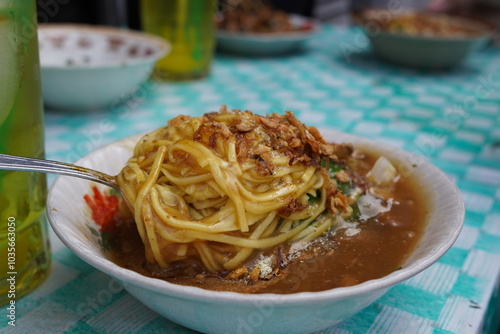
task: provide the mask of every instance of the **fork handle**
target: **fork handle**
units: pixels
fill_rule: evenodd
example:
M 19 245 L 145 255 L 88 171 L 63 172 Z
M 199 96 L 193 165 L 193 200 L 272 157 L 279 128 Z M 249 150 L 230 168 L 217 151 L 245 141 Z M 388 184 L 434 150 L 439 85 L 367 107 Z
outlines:
M 37 172 L 55 174 L 77 177 L 97 182 L 114 188 L 119 189 L 115 177 L 92 169 L 56 161 L 10 155 L 4 154 L 0 154 L 0 170 L 26 171 L 31 172 Z

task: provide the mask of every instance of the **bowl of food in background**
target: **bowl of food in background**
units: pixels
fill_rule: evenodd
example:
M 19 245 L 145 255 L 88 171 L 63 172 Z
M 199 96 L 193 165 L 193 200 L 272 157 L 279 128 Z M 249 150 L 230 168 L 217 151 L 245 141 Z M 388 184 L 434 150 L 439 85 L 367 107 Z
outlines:
M 418 274 L 439 259 L 452 245 L 460 233 L 464 217 L 464 205 L 458 190 L 449 177 L 424 159 L 385 144 L 330 130 L 321 131 L 304 125 L 290 112 L 263 116 L 222 107 L 220 112 L 208 113 L 200 117 L 177 116 L 165 126 L 145 135 L 133 136 L 105 146 L 80 159 L 77 164 L 117 176 L 120 192 L 84 180 L 61 176 L 55 181 L 48 196 L 47 215 L 55 233 L 81 259 L 121 282 L 127 291 L 154 311 L 175 322 L 204 333 L 308 333 L 334 325 L 348 318 L 374 302 L 393 286 Z
M 222 10 L 216 23 L 217 27 L 216 33 L 217 47 L 220 51 L 244 55 L 265 56 L 280 55 L 297 51 L 304 47 L 305 43 L 312 38 L 318 29 L 317 24 L 311 19 L 300 15 L 292 14 L 288 14 L 282 11 L 275 9 L 266 3 L 262 2 L 241 1 L 235 7 L 231 6 Z
M 464 62 L 471 53 L 486 45 L 491 39 L 493 35 L 493 29 L 488 25 L 473 19 L 439 13 L 423 12 L 406 12 L 399 14 L 395 14 L 388 10 L 377 10 L 371 9 L 363 12 L 357 16 L 357 21 L 369 39 L 373 52 L 382 59 L 401 65 L 425 69 L 444 69 L 454 67 Z
M 62 110 L 79 110 L 104 109 L 118 105 L 132 95 L 149 76 L 156 61 L 168 53 L 170 49 L 169 43 L 159 38 L 139 32 L 118 28 L 71 24 L 47 24 L 40 26 L 38 31 L 43 95 L 44 102 L 47 108 Z

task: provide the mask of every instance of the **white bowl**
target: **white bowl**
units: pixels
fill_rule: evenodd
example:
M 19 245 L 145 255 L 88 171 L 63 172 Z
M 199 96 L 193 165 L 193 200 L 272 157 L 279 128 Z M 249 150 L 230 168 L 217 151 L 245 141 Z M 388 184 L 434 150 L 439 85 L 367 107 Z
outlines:
M 217 29 L 216 34 L 217 48 L 222 51 L 232 53 L 255 56 L 268 56 L 285 54 L 296 51 L 303 47 L 305 43 L 313 37 L 318 32 L 318 27 L 316 23 L 310 19 L 297 15 L 290 15 L 290 20 L 293 26 L 300 27 L 307 23 L 311 25 L 310 29 L 301 31 L 281 33 L 235 33 L 226 31 L 221 29 Z
M 246 294 L 205 290 L 195 287 L 177 285 L 158 279 L 143 276 L 135 272 L 118 266 L 105 256 L 98 241 L 99 237 L 93 234 L 89 227 L 98 228 L 89 216 L 83 196 L 90 192 L 91 182 L 68 177 L 58 177 L 49 192 L 47 210 L 49 220 L 56 234 L 75 254 L 91 265 L 120 281 L 126 290 L 140 301 L 158 313 L 175 322 L 204 333 L 288 333 L 308 333 L 334 325 L 346 319 L 378 299 L 391 287 L 417 274 L 435 262 L 450 248 L 460 233 L 464 218 L 464 205 L 457 188 L 443 172 L 424 160 L 402 150 L 380 143 L 336 132 L 324 130 L 323 135 L 328 140 L 338 142 L 350 142 L 386 156 L 403 172 L 416 178 L 431 206 L 429 208 L 429 222 L 421 241 L 413 254 L 402 269 L 381 278 L 368 281 L 354 286 L 318 292 L 306 292 L 283 295 L 273 294 Z M 116 175 L 130 157 L 132 149 L 139 137 L 134 136 L 103 147 L 79 160 L 78 164 Z
M 414 36 L 384 32 L 380 32 L 376 34 L 372 34 L 364 30 L 368 37 L 372 46 L 374 53 L 381 58 L 400 65 L 424 69 L 445 69 L 454 67 L 463 63 L 470 54 L 486 45 L 491 39 L 491 35 L 486 35 L 467 38 L 445 38 Z
M 369 15 L 375 16 L 379 13 L 382 22 L 392 14 L 386 10 L 368 10 L 365 12 L 366 18 L 362 18 L 360 23 L 363 31 L 369 39 L 373 52 L 380 58 L 393 63 L 405 66 L 423 69 L 446 69 L 455 67 L 461 64 L 474 52 L 488 44 L 492 37 L 493 33 L 491 27 L 481 22 L 470 19 L 454 18 L 463 20 L 463 23 L 477 30 L 477 34 L 470 36 L 438 36 L 412 35 L 405 33 L 387 31 L 379 28 L 376 20 L 372 19 Z M 411 14 L 413 12 L 404 12 L 399 15 Z
M 113 107 L 131 96 L 149 76 L 156 61 L 166 55 L 170 50 L 170 44 L 162 39 L 139 32 L 125 29 L 98 26 L 49 24 L 40 26 L 38 31 L 43 95 L 44 101 L 47 107 L 56 109 L 77 110 L 99 109 Z

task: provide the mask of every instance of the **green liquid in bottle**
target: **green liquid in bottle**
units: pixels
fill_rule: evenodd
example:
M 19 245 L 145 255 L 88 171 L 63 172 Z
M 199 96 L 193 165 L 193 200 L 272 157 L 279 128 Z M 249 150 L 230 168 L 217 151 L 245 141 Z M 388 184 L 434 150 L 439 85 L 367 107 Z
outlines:
M 36 30 L 35 1 L 27 0 L 0 0 L 0 153 L 42 158 L 44 157 L 43 109 L 40 82 L 38 47 Z M 0 171 L 0 305 L 17 299 L 40 284 L 48 273 L 50 262 L 50 255 L 45 217 L 46 179 L 44 174 L 24 172 Z M 16 280 L 7 280 L 14 276 Z

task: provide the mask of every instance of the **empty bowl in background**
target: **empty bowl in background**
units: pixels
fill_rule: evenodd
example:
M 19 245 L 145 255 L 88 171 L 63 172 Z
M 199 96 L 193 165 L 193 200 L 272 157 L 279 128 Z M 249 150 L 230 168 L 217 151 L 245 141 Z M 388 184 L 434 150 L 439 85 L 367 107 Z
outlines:
M 162 39 L 136 31 L 118 28 L 84 25 L 48 24 L 40 26 L 38 31 L 40 54 L 42 84 L 44 103 L 48 108 L 63 110 L 80 110 L 103 109 L 111 107 L 118 104 L 134 93 L 149 76 L 156 61 L 166 55 L 170 50 L 170 44 Z

